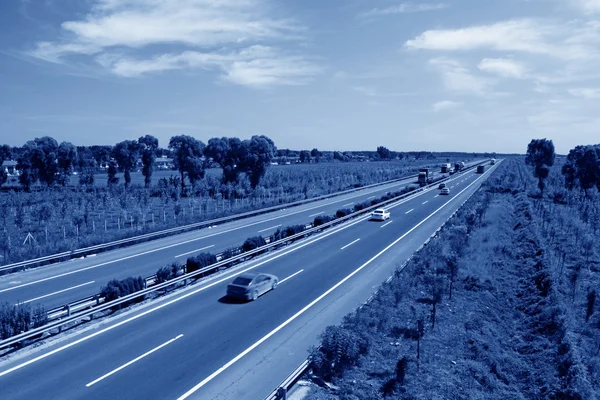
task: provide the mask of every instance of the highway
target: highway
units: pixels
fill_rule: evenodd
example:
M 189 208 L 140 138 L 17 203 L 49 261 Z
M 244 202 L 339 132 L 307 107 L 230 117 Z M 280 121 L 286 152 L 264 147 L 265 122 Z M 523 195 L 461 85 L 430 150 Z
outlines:
M 111 279 L 121 279 L 131 276 L 149 276 L 156 273 L 159 268 L 174 262 L 185 263 L 187 258 L 203 251 L 217 253 L 231 247 L 241 246 L 248 237 L 260 235 L 267 236 L 274 232 L 279 227 L 312 222 L 317 215 L 333 215 L 338 209 L 351 207 L 355 204 L 381 196 L 390 191 L 397 191 L 416 180 L 412 178 L 381 186 L 362 190 L 270 213 L 151 241 L 83 258 L 41 267 L 0 277 L 0 301 L 6 301 L 12 304 L 23 302 L 43 304 L 48 310 L 71 302 L 94 295 Z
M 338 323 L 343 316 L 362 303 L 379 284 L 392 274 L 397 265 L 408 258 L 479 186 L 490 172 L 480 175 L 468 172 L 454 177 L 448 184 L 452 194 L 442 197 L 436 189 L 417 194 L 391 207 L 391 219 L 382 223 L 361 218 L 242 265 L 222 276 L 217 277 L 64 336 L 36 349 L 27 349 L 0 363 L 0 399 L 186 399 L 262 399 L 307 356 L 306 350 L 325 326 Z M 249 269 L 278 275 L 282 282 L 277 289 L 262 296 L 256 302 L 244 303 L 233 302 L 224 297 L 226 284 L 237 274 Z

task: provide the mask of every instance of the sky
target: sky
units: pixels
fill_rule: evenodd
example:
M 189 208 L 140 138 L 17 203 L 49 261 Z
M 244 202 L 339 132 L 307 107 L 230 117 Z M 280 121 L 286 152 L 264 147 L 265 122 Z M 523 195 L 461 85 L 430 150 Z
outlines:
M 600 143 L 600 0 L 435 0 L 406 2 L 390 0 L 4 0 L 0 2 L 0 142 L 16 146 L 45 135 L 78 145 L 111 144 L 149 134 L 156 136 L 164 148 L 172 135 L 187 134 L 206 142 L 210 137 L 235 136 L 243 139 L 260 133 L 272 137 L 278 148 L 335 150 L 374 150 L 380 144 L 397 151 L 448 151 L 524 153 L 531 138 L 552 138 L 558 153 L 565 154 L 576 145 Z

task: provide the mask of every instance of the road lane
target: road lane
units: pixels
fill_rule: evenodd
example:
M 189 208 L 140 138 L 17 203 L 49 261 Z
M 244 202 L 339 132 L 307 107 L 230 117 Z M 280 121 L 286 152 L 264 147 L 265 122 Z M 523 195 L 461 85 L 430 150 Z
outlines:
M 43 297 L 43 303 L 48 309 L 98 293 L 102 285 L 112 279 L 121 279 L 131 276 L 148 276 L 155 273 L 161 267 L 173 261 L 185 262 L 185 257 L 193 255 L 199 248 L 209 247 L 214 254 L 242 244 L 246 238 L 257 235 L 257 230 L 273 228 L 273 221 L 284 221 L 281 225 L 305 224 L 311 222 L 314 216 L 322 214 L 331 215 L 351 198 L 355 204 L 373 196 L 381 196 L 389 191 L 397 190 L 413 181 L 408 179 L 402 181 L 308 204 L 217 226 L 166 238 L 100 254 L 94 257 L 69 261 L 0 277 L 0 300 L 15 303 L 53 293 L 59 293 L 53 296 Z M 82 287 L 75 290 L 62 292 L 65 288 L 70 288 L 92 280 L 96 283 L 87 287 Z M 207 239 L 212 242 L 202 246 Z
M 0 386 L 7 398 L 35 398 L 41 394 L 46 398 L 76 398 L 85 396 L 89 398 L 147 398 L 154 396 L 162 398 L 174 398 L 206 378 L 264 336 L 345 277 L 348 273 L 369 260 L 373 254 L 380 252 L 449 200 L 450 196 L 432 201 L 409 215 L 403 216 L 387 229 L 379 229 L 381 224 L 373 221 L 362 222 L 303 249 L 260 266 L 260 271 L 285 276 L 303 269 L 302 274 L 287 282 L 285 288 L 280 288 L 263 296 L 257 302 L 242 304 L 230 302 L 223 298 L 225 282 L 183 299 L 178 303 L 139 318 L 63 351 L 1 377 Z M 109 385 L 99 384 L 88 392 L 82 391 L 86 383 L 103 373 L 98 370 L 97 364 L 120 365 L 140 355 L 140 344 L 158 336 L 168 338 L 184 333 L 184 350 L 166 355 L 154 363 L 143 362 L 119 375 Z M 37 374 L 43 375 L 35 387 L 24 387 L 18 383 Z M 357 237 L 360 232 L 361 241 L 342 252 L 339 247 Z M 413 206 L 408 202 L 392 209 L 392 214 Z M 67 371 L 52 369 L 51 365 L 63 365 L 68 364 Z M 355 285 L 361 281 L 358 276 L 348 284 Z M 153 370 L 155 379 L 148 380 L 148 372 Z M 78 374 L 73 374 L 72 365 L 77 365 Z M 133 387 L 126 382 L 144 382 Z M 433 191 L 422 195 L 432 197 Z M 102 349 L 100 356 L 96 349 Z

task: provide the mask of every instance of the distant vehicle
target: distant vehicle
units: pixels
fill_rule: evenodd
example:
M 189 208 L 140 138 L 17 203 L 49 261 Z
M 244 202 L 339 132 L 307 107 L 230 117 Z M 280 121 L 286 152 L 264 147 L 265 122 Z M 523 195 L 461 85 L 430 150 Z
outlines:
M 458 162 L 460 163 L 455 163 L 454 168 L 456 173 L 457 172 L 462 171 L 465 167 L 465 163 L 463 162 Z
M 278 284 L 278 278 L 275 276 L 270 274 L 250 272 L 246 272 L 235 278 L 234 281 L 227 286 L 227 296 L 243 300 L 256 300 L 261 295 L 276 288 Z
M 442 163 L 441 169 L 441 173 L 449 173 L 451 168 L 451 164 L 447 163 L 443 164 Z
M 446 184 L 444 183 L 440 183 L 438 187 L 438 189 L 442 189 L 446 188 Z
M 496 159 L 491 159 L 490 163 L 491 165 L 495 165 L 496 161 Z
M 478 174 L 481 174 L 485 172 L 485 165 L 479 165 L 478 167 L 477 165 L 477 169 L 476 173 Z
M 419 168 L 418 182 L 420 186 L 424 186 L 431 182 L 431 178 L 433 177 L 433 170 L 429 168 L 421 168 L 420 170 Z
M 384 221 L 390 218 L 391 215 L 390 212 L 382 208 L 373 211 L 371 217 L 372 220 L 377 220 Z
M 418 182 L 420 186 L 424 186 L 427 185 L 427 174 L 424 172 L 419 172 L 418 178 Z
M 446 187 L 441 190 L 440 195 L 449 195 L 450 193 L 450 192 L 449 188 Z

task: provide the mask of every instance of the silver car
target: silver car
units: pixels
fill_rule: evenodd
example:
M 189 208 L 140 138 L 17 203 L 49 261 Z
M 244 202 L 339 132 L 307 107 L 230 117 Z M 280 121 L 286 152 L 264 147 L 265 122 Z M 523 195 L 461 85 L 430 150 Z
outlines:
M 275 276 L 270 274 L 250 272 L 246 272 L 235 278 L 227 287 L 227 296 L 234 298 L 245 300 L 256 300 L 261 295 L 276 288 L 278 284 L 278 278 Z

